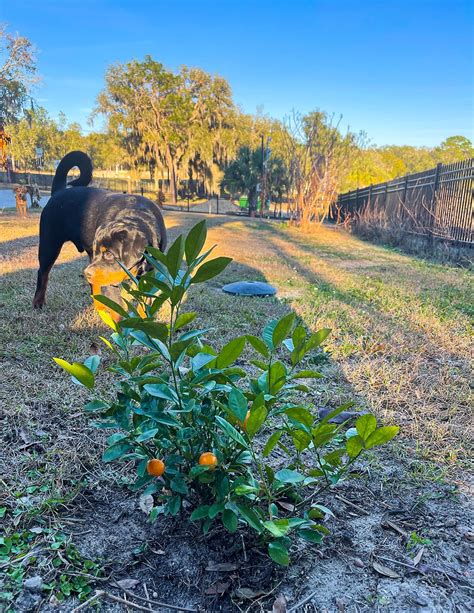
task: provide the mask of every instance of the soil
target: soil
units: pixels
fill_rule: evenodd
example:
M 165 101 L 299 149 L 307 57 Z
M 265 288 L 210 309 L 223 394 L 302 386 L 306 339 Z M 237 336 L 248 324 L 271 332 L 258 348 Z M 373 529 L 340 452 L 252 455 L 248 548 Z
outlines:
M 145 597 L 144 584 L 151 599 L 201 611 L 269 611 L 278 596 L 283 594 L 287 602 L 287 610 L 302 611 L 468 611 L 474 608 L 472 575 L 473 565 L 474 533 L 472 529 L 473 512 L 467 493 L 458 493 L 452 485 L 436 482 L 416 486 L 410 476 L 410 463 L 379 455 L 385 470 L 365 464 L 358 467 L 360 478 L 342 484 L 318 501 L 332 508 L 335 516 L 325 523 L 332 532 L 319 547 L 300 542 L 292 552 L 293 565 L 288 569 L 279 569 L 246 538 L 239 533 L 230 535 L 220 528 L 203 537 L 198 527 L 178 518 L 160 518 L 152 525 L 139 506 L 139 495 L 122 488 L 86 490 L 68 510 L 75 519 L 75 544 L 84 557 L 103 560 L 104 579 L 96 587 L 123 598 L 123 592 L 114 583 L 126 579 L 136 580 L 131 593 Z M 37 595 L 32 594 L 28 603 L 24 593 L 17 602 L 18 611 L 38 610 L 52 613 L 69 612 L 80 603 L 72 598 L 59 606 L 38 602 Z M 101 600 L 101 611 L 125 611 L 124 605 Z M 414 542 L 413 533 L 424 539 L 424 544 Z M 296 606 L 310 595 L 310 602 Z

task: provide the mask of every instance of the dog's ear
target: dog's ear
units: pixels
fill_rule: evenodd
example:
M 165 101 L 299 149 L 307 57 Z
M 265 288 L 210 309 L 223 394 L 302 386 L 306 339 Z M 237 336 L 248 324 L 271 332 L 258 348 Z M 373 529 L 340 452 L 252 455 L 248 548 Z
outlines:
M 140 230 L 136 228 L 131 228 L 124 231 L 125 233 L 123 238 L 119 239 L 120 245 L 120 253 L 121 261 L 127 266 L 131 266 L 141 259 L 148 242 L 146 235 Z M 118 233 L 121 234 L 122 230 Z

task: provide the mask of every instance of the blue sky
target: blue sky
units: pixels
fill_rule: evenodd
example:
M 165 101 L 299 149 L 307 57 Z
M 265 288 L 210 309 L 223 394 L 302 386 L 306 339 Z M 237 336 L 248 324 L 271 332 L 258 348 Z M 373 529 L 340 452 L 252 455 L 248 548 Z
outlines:
M 183 64 L 199 67 L 225 77 L 231 84 L 236 102 L 247 113 L 259 109 L 281 119 L 294 109 L 304 112 L 317 108 L 343 115 L 343 123 L 355 131 L 364 130 L 375 144 L 436 145 L 449 135 L 462 134 L 473 139 L 473 13 L 471 0 L 385 0 L 312 0 L 260 1 L 238 0 L 0 0 L 0 21 L 8 23 L 10 30 L 26 35 L 36 44 L 42 83 L 34 95 L 55 117 L 62 109 L 70 120 L 79 121 L 84 127 L 97 95 L 102 87 L 105 70 L 113 62 L 123 62 L 149 54 L 174 70 Z

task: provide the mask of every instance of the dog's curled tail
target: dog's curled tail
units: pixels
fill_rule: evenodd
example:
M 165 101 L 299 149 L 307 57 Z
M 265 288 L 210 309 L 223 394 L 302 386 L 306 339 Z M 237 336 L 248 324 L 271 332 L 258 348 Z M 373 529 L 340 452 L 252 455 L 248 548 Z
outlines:
M 55 192 L 66 188 L 66 185 L 73 186 L 87 186 L 91 182 L 93 171 L 92 162 L 88 155 L 81 151 L 72 151 L 64 156 L 57 167 L 53 181 L 51 190 L 51 194 L 54 194 Z M 80 176 L 67 184 L 67 176 L 69 171 L 76 166 L 80 169 Z

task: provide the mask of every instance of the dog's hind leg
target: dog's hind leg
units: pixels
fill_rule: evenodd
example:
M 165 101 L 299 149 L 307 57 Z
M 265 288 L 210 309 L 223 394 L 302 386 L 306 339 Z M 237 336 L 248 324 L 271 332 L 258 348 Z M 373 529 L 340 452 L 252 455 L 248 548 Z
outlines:
M 63 243 L 42 241 L 40 238 L 39 257 L 39 262 L 40 266 L 38 272 L 36 289 L 33 302 L 33 308 L 41 308 L 45 302 L 45 298 L 50 271 L 60 253 Z

